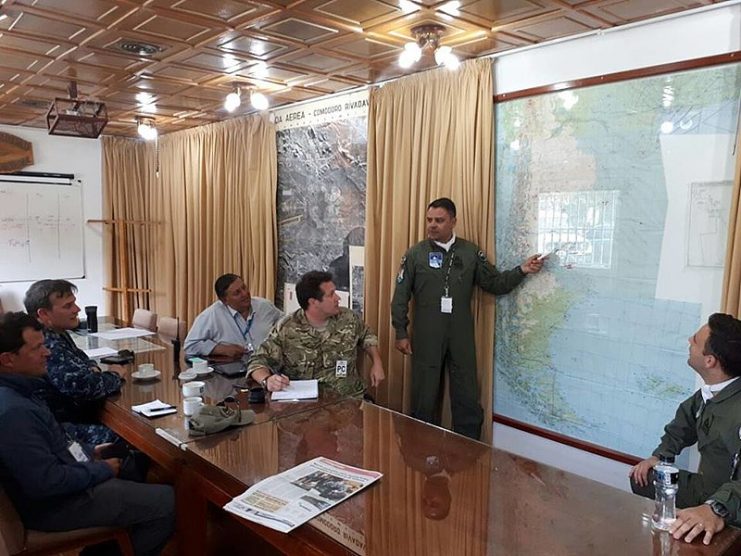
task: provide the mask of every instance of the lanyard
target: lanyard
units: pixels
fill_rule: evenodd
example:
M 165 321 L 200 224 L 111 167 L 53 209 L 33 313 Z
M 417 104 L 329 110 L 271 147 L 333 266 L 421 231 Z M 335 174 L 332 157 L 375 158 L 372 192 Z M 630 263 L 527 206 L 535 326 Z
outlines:
M 242 330 L 237 320 L 240 313 L 236 312 L 233 317 L 234 322 L 238 329 L 244 340 L 246 340 L 249 335 L 251 339 L 250 331 L 254 320 L 255 313 L 254 309 L 253 309 L 249 318 L 246 322 L 247 324 L 245 330 Z
M 453 248 L 450 253 L 450 257 L 448 266 L 445 274 L 444 283 L 444 292 L 445 297 L 449 297 L 449 279 L 450 273 L 453 263 L 455 249 Z

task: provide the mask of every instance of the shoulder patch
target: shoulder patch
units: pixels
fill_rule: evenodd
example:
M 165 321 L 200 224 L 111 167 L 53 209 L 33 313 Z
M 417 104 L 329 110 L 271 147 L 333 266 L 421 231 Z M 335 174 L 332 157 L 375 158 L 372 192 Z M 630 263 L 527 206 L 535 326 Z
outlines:
M 404 278 L 404 266 L 407 259 L 407 255 L 403 255 L 401 259 L 399 271 L 396 278 L 396 282 L 399 284 L 403 282 Z

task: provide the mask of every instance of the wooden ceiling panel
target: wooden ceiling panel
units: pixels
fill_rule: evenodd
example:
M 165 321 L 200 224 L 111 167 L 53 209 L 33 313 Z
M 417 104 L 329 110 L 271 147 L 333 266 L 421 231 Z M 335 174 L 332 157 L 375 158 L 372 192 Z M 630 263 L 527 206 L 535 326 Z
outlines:
M 354 0 L 317 0 L 301 6 L 303 10 L 311 9 L 321 16 L 325 16 L 339 20 L 352 25 L 363 27 L 367 26 L 371 22 L 387 19 L 402 12 L 397 5 L 379 0 L 365 0 L 361 2 Z
M 2 33 L 0 36 L 0 50 L 9 51 L 16 51 L 29 54 L 52 55 L 60 48 L 59 44 L 52 41 L 29 39 L 16 36 L 11 33 Z
M 186 86 L 179 83 L 151 78 L 143 78 L 128 84 L 131 86 L 141 91 L 145 91 L 151 95 L 160 96 L 167 96 L 181 92 Z
M 99 25 L 109 25 L 127 13 L 133 7 L 127 7 L 125 3 L 121 3 L 114 0 L 65 0 L 62 5 L 56 0 L 25 0 L 15 5 L 23 5 L 24 9 L 35 8 L 40 13 L 47 13 L 52 19 L 54 12 L 65 15 L 70 18 L 79 20 L 83 18 L 88 21 L 97 23 Z
M 273 106 L 310 99 L 363 84 L 373 84 L 435 66 L 430 49 L 425 49 L 422 59 L 408 70 L 398 67 L 397 57 L 405 43 L 414 39 L 413 27 L 435 23 L 445 27 L 440 43 L 451 46 L 462 60 L 574 34 L 611 27 L 726 0 L 461 0 L 456 8 L 444 0 L 265 0 L 2 0 L 0 26 L 0 123 L 46 126 L 43 119 L 49 99 L 65 95 L 70 80 L 76 80 L 81 96 L 94 96 L 107 103 L 110 122 L 104 133 L 134 136 L 136 115 L 153 115 L 161 134 L 235 116 L 223 110 L 223 99 L 236 82 L 245 89 L 253 87 L 268 95 Z M 252 110 L 246 101 L 236 113 L 243 114 Z
M 155 73 L 156 76 L 164 78 L 168 78 L 185 82 L 195 83 L 204 79 L 205 75 L 203 71 L 201 70 L 184 67 L 174 64 L 159 66 Z
M 456 45 L 455 49 L 458 54 L 467 58 L 491 54 L 519 47 L 528 44 L 527 42 L 513 37 L 498 35 L 492 36 L 482 36 L 470 42 Z
M 90 66 L 78 64 L 71 64 L 64 61 L 57 61 L 48 67 L 44 75 L 55 76 L 67 80 L 77 80 L 82 82 L 102 84 L 115 78 L 119 74 L 104 67 Z
M 297 40 L 306 43 L 313 43 L 321 40 L 325 40 L 334 36 L 339 32 L 337 29 L 318 24 L 302 19 L 295 17 L 291 17 L 286 19 L 282 19 L 259 28 L 263 31 L 268 32 L 278 37 L 290 40 Z
M 156 0 L 149 5 L 150 8 L 159 7 L 170 10 L 175 13 L 180 12 L 219 20 L 225 23 L 236 20 L 253 17 L 264 14 L 270 11 L 270 8 L 249 1 L 227 0 L 221 0 L 206 2 L 199 0 Z
M 148 62 L 139 60 L 135 58 L 115 53 L 109 53 L 102 51 L 94 51 L 87 49 L 78 49 L 69 53 L 63 60 L 69 63 L 75 63 L 109 69 L 116 71 L 133 72 L 148 64 Z
M 298 66 L 303 69 L 317 71 L 315 72 L 326 73 L 334 71 L 351 63 L 346 59 L 342 59 L 313 52 L 308 52 L 291 57 L 290 63 Z
M 329 79 L 314 83 L 310 84 L 314 88 L 318 88 L 328 92 L 329 93 L 333 93 L 349 89 L 358 85 L 355 83 L 351 83 Z
M 344 42 L 333 45 L 333 49 L 338 52 L 348 54 L 354 57 L 358 57 L 362 59 L 372 59 L 383 56 L 401 52 L 400 46 L 386 44 L 378 41 L 362 37 L 347 42 Z
M 472 15 L 480 17 L 490 21 L 492 25 L 515 20 L 520 20 L 545 13 L 552 10 L 546 2 L 539 2 L 527 0 L 513 0 L 498 2 L 492 2 L 489 0 L 475 0 L 459 8 L 462 15 Z
M 310 77 L 310 72 L 293 70 L 269 65 L 265 71 L 259 70 L 254 67 L 247 68 L 242 72 L 238 72 L 236 76 L 254 80 L 261 80 L 276 83 L 286 84 L 300 80 L 304 80 Z
M 288 46 L 271 40 L 247 36 L 236 36 L 218 45 L 219 49 L 229 52 L 246 55 L 264 60 L 270 59 L 277 54 L 285 53 L 291 49 Z
M 12 69 L 33 71 L 33 67 L 40 62 L 43 58 L 36 55 L 26 55 L 14 52 L 13 53 L 3 52 L 0 58 L 0 67 Z
M 132 27 L 132 30 L 137 31 L 168 40 L 175 41 L 182 41 L 191 44 L 199 40 L 203 40 L 207 36 L 213 32 L 208 25 L 195 24 L 156 15 L 151 15 L 150 17 L 142 18 L 144 20 Z
M 182 65 L 201 68 L 208 71 L 216 73 L 233 74 L 253 64 L 251 61 L 236 56 L 230 53 L 224 53 L 199 51 L 195 51 L 192 55 L 184 58 L 180 61 Z
M 589 31 L 590 27 L 579 22 L 572 18 L 566 17 L 555 18 L 524 26 L 518 29 L 518 35 L 531 38 L 538 42 L 544 41 L 570 35 L 580 34 Z
M 595 6 L 588 6 L 584 8 L 586 12 L 595 14 L 617 24 L 641 20 L 684 10 L 690 7 L 697 7 L 704 2 L 697 2 L 674 0 L 653 0 L 649 3 L 642 0 L 607 0 Z
M 12 10 L 8 11 L 9 17 L 0 23 L 0 29 L 12 27 L 12 31 L 32 36 L 39 36 L 48 39 L 76 42 L 89 39 L 96 29 L 78 23 L 74 23 L 66 18 L 55 20 L 24 11 L 19 12 L 19 6 L 12 5 Z

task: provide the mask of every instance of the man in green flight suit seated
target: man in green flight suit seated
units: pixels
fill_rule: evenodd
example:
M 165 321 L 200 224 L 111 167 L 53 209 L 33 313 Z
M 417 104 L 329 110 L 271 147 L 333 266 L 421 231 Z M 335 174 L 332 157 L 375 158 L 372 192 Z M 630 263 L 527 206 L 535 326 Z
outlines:
M 296 286 L 296 295 L 301 308 L 283 318 L 275 327 L 250 360 L 247 374 L 271 392 L 281 390 L 289 384 L 291 379 L 318 379 L 320 384 L 328 386 L 345 395 L 363 395 L 367 385 L 357 371 L 357 348 L 361 348 L 373 359 L 369 375 L 370 386 L 376 387 L 385 377 L 378 349 L 378 339 L 358 316 L 353 311 L 339 306 L 339 299 L 330 272 L 311 271 L 302 276 Z
M 740 476 L 741 438 L 741 364 L 741 321 L 727 314 L 716 313 L 690 338 L 688 363 L 704 381 L 704 385 L 680 405 L 673 420 L 667 425 L 660 444 L 650 457 L 632 467 L 629 475 L 633 493 L 654 498 L 653 469 L 661 457 L 676 457 L 684 448 L 697 444 L 701 458 L 697 474 L 680 470 L 676 505 L 681 508 L 670 531 L 677 540 L 683 536 L 688 543 L 704 531 L 703 542 L 708 545 L 714 534 L 722 530 L 726 524 L 741 525 L 741 484 Z
M 412 355 L 412 417 L 438 425 L 440 418 L 440 389 L 443 369 L 447 366 L 449 371 L 452 421 L 454 432 L 479 440 L 483 419 L 483 411 L 479 402 L 479 388 L 476 369 L 473 316 L 471 310 L 471 299 L 475 284 L 491 294 L 500 295 L 508 293 L 521 283 L 526 275 L 539 272 L 544 260 L 535 254 L 511 270 L 501 272 L 488 262 L 485 253 L 474 244 L 455 235 L 456 207 L 451 199 L 441 198 L 430 203 L 426 214 L 428 239 L 418 243 L 410 248 L 402 259 L 391 307 L 392 321 L 396 337 L 396 349 L 406 355 Z M 408 304 L 413 295 L 415 306 L 415 317 L 411 344 L 408 335 Z

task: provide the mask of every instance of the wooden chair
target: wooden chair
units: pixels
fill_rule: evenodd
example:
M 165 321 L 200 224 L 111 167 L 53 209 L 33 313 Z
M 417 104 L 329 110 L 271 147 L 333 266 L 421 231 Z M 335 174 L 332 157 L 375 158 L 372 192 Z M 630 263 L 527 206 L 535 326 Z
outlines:
M 145 329 L 156 333 L 157 327 L 157 317 L 156 313 L 143 309 L 137 308 L 134 312 L 132 319 L 132 325 L 134 328 Z
M 184 340 L 187 333 L 187 321 L 181 320 L 171 317 L 158 317 L 157 324 L 157 333 L 164 338 L 168 340 L 178 339 L 182 342 Z
M 115 540 L 123 556 L 134 556 L 134 550 L 126 529 L 121 527 L 95 527 L 62 532 L 45 532 L 26 529 L 16 511 L 10 499 L 0 487 L 0 555 L 17 556 L 49 556 L 58 554 L 65 551 L 79 549 L 106 541 Z

